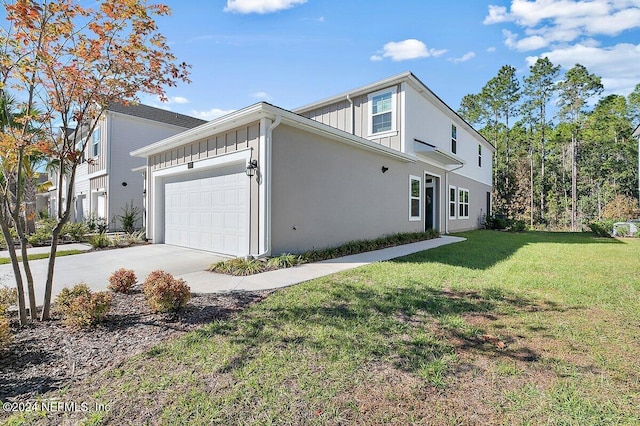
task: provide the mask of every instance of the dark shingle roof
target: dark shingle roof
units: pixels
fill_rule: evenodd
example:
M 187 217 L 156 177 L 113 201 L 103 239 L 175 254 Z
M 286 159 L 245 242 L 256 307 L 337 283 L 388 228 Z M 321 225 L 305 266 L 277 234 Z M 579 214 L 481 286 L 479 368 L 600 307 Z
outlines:
M 207 122 L 201 119 L 150 106 L 142 104 L 133 104 L 125 105 L 114 103 L 109 106 L 108 110 L 114 112 L 120 113 L 141 118 L 191 129 Z

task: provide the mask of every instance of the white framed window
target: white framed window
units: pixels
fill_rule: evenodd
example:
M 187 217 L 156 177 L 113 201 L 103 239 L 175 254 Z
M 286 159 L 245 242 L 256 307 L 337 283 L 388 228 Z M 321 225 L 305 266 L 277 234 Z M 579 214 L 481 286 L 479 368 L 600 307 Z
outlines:
M 452 124 L 451 127 L 451 152 L 454 154 L 458 153 L 457 152 L 457 129 L 456 125 Z
M 392 132 L 396 131 L 396 88 L 392 87 L 368 95 L 369 111 L 369 122 L 368 129 L 371 136 L 388 132 Z
M 469 219 L 469 190 L 462 188 L 458 188 L 458 218 L 463 219 Z
M 91 143 L 91 147 L 92 157 L 97 157 L 100 155 L 101 149 L 101 134 L 100 127 L 97 127 L 94 131 L 92 135 Z
M 414 176 L 409 176 L 409 221 L 416 221 L 421 220 L 422 200 L 422 182 L 421 178 Z
M 456 219 L 457 199 L 457 188 L 454 186 L 449 186 L 449 214 L 448 212 L 449 219 Z
M 482 145 L 480 144 L 478 144 L 478 167 L 482 167 Z

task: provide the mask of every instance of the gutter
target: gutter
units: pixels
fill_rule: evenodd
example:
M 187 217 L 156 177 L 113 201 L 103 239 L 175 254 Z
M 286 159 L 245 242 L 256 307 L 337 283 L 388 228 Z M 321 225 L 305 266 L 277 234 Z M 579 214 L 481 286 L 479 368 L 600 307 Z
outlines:
M 279 112 L 274 120 L 266 130 L 265 138 L 260 138 L 259 169 L 261 172 L 262 181 L 260 184 L 259 197 L 262 201 L 262 206 L 259 223 L 262 225 L 262 245 L 261 250 L 257 255 L 258 258 L 271 255 L 271 213 L 272 209 L 271 194 L 271 156 L 272 150 L 273 130 L 281 124 L 282 117 Z M 266 120 L 261 120 L 261 126 L 265 122 L 266 125 Z

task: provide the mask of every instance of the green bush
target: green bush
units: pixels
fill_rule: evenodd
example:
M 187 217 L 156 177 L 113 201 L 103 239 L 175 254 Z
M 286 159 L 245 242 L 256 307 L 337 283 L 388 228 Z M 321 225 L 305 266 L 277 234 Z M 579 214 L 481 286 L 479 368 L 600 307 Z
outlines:
M 137 282 L 137 278 L 134 271 L 129 269 L 121 268 L 113 273 L 109 278 L 108 289 L 115 292 L 126 293 L 130 292 L 133 287 Z
M 485 221 L 485 225 L 487 229 L 500 230 L 507 229 L 509 222 L 505 214 L 497 214 L 486 217 Z
M 509 221 L 508 230 L 511 232 L 523 232 L 527 230 L 527 225 L 525 221 L 520 219 L 516 220 L 513 220 Z
M 90 236 L 89 241 L 93 248 L 103 248 L 111 246 L 111 242 L 107 235 L 103 232 L 100 232 L 102 233 L 92 235 Z
M 86 235 L 89 231 L 89 230 L 85 223 L 81 222 L 76 223 L 66 223 L 62 228 L 61 233 L 64 237 L 68 235 L 72 241 L 82 242 L 86 240 Z
M 17 303 L 17 289 L 11 289 L 3 285 L 0 289 L 0 349 L 4 348 L 11 342 L 12 336 L 10 328 L 9 307 Z
M 279 256 L 269 259 L 266 263 L 266 269 L 277 269 L 288 268 L 293 267 L 300 264 L 305 263 L 305 259 L 301 256 L 299 256 L 292 254 L 286 253 Z
M 299 255 L 286 253 L 268 260 L 237 258 L 218 262 L 210 266 L 208 270 L 212 272 L 216 272 L 239 276 L 250 275 L 270 270 L 292 267 L 302 263 L 315 262 L 370 251 L 431 239 L 439 237 L 439 233 L 434 230 L 427 230 L 426 232 L 404 233 L 392 234 L 372 240 L 357 240 L 348 242 L 340 246 L 317 250 L 311 250 Z
M 592 222 L 588 224 L 589 227 L 593 233 L 600 237 L 610 237 L 613 231 L 613 227 L 614 221 L 612 220 L 602 220 L 598 221 Z
M 133 205 L 133 200 L 131 200 L 131 204 L 126 203 L 124 208 L 122 208 L 123 214 L 116 217 L 120 220 L 120 222 L 123 231 L 130 234 L 134 232 L 136 223 L 141 217 L 141 209 Z
M 156 312 L 174 312 L 183 308 L 191 298 L 190 288 L 184 280 L 174 278 L 172 274 L 159 270 L 150 273 L 143 284 L 142 288 L 148 304 L 151 309 Z
M 104 320 L 109 311 L 111 303 L 111 296 L 106 292 L 99 292 L 93 293 L 86 284 L 80 283 L 70 289 L 65 287 L 55 299 L 56 311 L 60 313 L 63 317 L 63 322 L 67 325 L 74 327 L 86 327 L 94 325 Z
M 30 245 L 35 246 L 40 246 L 44 245 L 50 241 L 52 237 L 52 232 L 50 228 L 45 226 L 41 227 L 37 227 L 35 232 L 31 234 L 27 235 L 27 240 Z

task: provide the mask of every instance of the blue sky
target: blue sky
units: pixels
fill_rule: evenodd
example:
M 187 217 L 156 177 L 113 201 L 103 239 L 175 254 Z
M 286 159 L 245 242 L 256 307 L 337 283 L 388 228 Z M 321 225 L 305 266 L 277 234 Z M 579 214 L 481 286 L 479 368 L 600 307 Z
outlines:
M 419 78 L 455 110 L 464 94 L 477 92 L 505 64 L 515 66 L 522 77 L 537 56 L 547 56 L 566 70 L 578 62 L 602 78 L 606 92 L 627 95 L 640 80 L 640 0 L 602 0 L 582 1 L 560 0 L 488 0 L 340 0 L 164 0 L 173 10 L 172 16 L 159 20 L 160 31 L 165 34 L 177 58 L 192 65 L 191 85 L 183 84 L 168 91 L 170 102 L 162 105 L 155 99 L 144 98 L 143 102 L 180 112 L 209 119 L 263 100 L 290 109 L 409 70 Z

